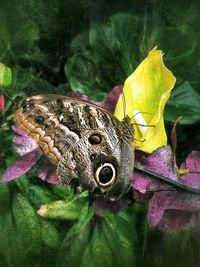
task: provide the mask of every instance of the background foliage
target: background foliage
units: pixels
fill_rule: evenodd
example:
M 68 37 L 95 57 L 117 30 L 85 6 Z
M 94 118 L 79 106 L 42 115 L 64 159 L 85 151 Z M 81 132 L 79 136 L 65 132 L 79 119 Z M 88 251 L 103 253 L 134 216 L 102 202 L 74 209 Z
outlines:
M 100 0 L 96 1 L 88 0 L 37 0 L 1 0 L 0 7 L 0 62 L 10 67 L 13 72 L 13 84 L 5 90 L 13 100 L 23 96 L 44 93 L 66 94 L 70 90 L 84 93 L 98 100 L 102 99 L 116 84 L 123 84 L 124 80 L 156 44 L 165 54 L 165 62 L 177 78 L 177 83 L 166 109 L 165 118 L 169 136 L 173 122 L 180 116 L 184 116 L 178 127 L 178 161 L 181 163 L 190 150 L 200 150 L 200 135 L 198 130 L 200 117 L 200 34 L 199 30 L 200 16 L 200 1 L 145 0 L 124 1 Z M 64 187 L 47 184 L 37 179 L 30 173 L 11 183 L 0 185 L 0 266 L 105 266 L 195 266 L 199 262 L 200 248 L 198 234 L 190 231 L 169 234 L 150 229 L 146 222 L 145 208 L 129 201 L 127 207 L 116 215 L 105 213 L 101 221 L 94 217 L 92 208 L 88 206 L 87 195 L 83 195 L 81 202 Z M 12 103 L 6 99 L 5 113 L 0 113 L 0 174 L 18 157 L 12 146 Z M 64 218 L 44 219 L 36 213 L 40 206 L 56 200 L 64 200 L 70 204 L 70 210 Z

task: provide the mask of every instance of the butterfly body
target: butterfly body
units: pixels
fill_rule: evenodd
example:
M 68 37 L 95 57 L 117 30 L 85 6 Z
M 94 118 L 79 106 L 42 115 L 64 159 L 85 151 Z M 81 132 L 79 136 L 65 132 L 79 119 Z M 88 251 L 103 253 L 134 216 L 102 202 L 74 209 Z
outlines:
M 133 128 L 128 117 L 125 117 L 123 121 L 120 121 L 109 112 L 95 105 L 75 99 L 63 96 L 55 95 L 37 95 L 22 100 L 16 104 L 14 111 L 14 120 L 17 126 L 26 132 L 26 134 L 35 140 L 48 158 L 57 168 L 57 174 L 63 183 L 78 188 L 82 191 L 86 189 L 97 194 L 102 194 L 111 198 L 117 198 L 124 194 L 129 189 L 131 176 L 134 166 L 134 149 L 132 145 L 133 137 Z

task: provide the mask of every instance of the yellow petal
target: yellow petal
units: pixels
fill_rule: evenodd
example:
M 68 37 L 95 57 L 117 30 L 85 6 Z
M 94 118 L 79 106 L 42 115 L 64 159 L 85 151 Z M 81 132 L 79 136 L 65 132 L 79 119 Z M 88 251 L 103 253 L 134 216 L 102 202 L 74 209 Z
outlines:
M 126 79 L 123 90 L 124 97 L 120 95 L 115 111 L 115 115 L 118 119 L 122 120 L 125 114 L 130 117 L 134 127 L 134 146 L 139 149 L 147 152 L 151 152 L 157 148 L 167 143 L 167 139 L 163 119 L 163 113 L 165 105 L 169 97 L 176 80 L 172 73 L 164 66 L 162 51 L 154 48 L 131 75 Z M 145 127 L 139 126 L 138 123 L 148 125 Z

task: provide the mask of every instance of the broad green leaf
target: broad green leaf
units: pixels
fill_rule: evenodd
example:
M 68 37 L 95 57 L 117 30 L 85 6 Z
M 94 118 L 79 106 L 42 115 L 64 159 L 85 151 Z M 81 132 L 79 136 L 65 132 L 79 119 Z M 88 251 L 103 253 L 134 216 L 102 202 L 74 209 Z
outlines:
M 41 205 L 49 203 L 57 199 L 56 196 L 53 195 L 50 190 L 48 190 L 44 185 L 43 187 L 38 185 L 30 185 L 29 188 L 29 195 L 27 196 L 32 203 L 38 207 L 42 206 Z
M 123 266 L 130 267 L 135 266 L 135 250 L 136 234 L 131 216 L 125 212 L 121 212 L 115 215 L 107 213 L 101 218 L 93 218 L 89 224 L 88 216 L 90 220 L 92 218 L 86 213 L 79 217 L 82 219 L 76 223 L 67 234 L 60 251 L 58 261 L 58 267 L 71 265 L 75 267 L 84 267 L 88 266 L 93 267 L 104 266 L 111 267 L 115 266 L 118 267 Z
M 91 97 L 96 100 L 99 101 L 103 99 L 104 97 L 105 99 L 106 94 L 102 92 L 99 92 L 97 96 L 96 91 L 94 88 L 90 88 L 90 87 L 82 83 L 77 79 L 73 77 L 71 77 L 70 80 L 70 85 L 73 92 L 78 92 L 82 94 L 84 94 Z
M 11 69 L 4 65 L 5 64 L 0 63 L 0 86 L 6 86 L 4 87 L 11 85 L 12 81 L 12 74 Z
M 72 194 L 73 196 L 73 192 L 67 187 L 62 185 L 57 184 L 59 185 L 50 185 L 51 192 L 57 197 L 59 198 L 57 199 L 68 199 Z
M 71 85 L 75 85 L 74 81 L 78 81 L 78 87 L 84 89 L 84 93 L 90 90 L 90 95 L 98 96 L 103 92 L 109 92 L 115 85 L 123 83 L 125 79 L 137 65 L 140 57 L 139 48 L 139 43 L 141 31 L 141 20 L 137 17 L 128 13 L 119 13 L 110 17 L 107 23 L 93 23 L 88 34 L 81 34 L 72 41 L 73 56 L 67 61 L 65 68 L 65 73 L 70 79 Z M 84 41 L 80 41 L 84 36 Z
M 15 221 L 14 227 L 14 231 L 12 232 L 12 236 L 16 238 L 15 243 L 16 248 L 15 250 L 16 254 L 18 254 L 21 259 L 27 260 L 27 256 L 32 258 L 32 261 L 36 255 L 40 252 L 41 246 L 40 226 L 36 212 L 30 204 L 28 200 L 18 193 L 14 199 L 13 200 L 13 204 L 12 208 L 14 223 Z
M 1 38 L 0 47 L 0 62 L 8 64 L 15 62 L 16 63 L 20 56 L 24 56 L 27 53 L 32 53 L 36 48 L 36 42 L 38 39 L 38 28 L 34 22 L 30 19 L 27 12 L 23 8 L 19 8 L 20 4 L 22 4 L 19 0 L 13 1 L 12 0 L 3 5 L 1 3 L 0 16 L 0 34 Z
M 41 229 L 41 235 L 42 243 L 46 246 L 54 249 L 59 247 L 61 243 L 61 237 L 59 232 L 53 224 L 53 223 L 47 221 L 43 219 L 40 221 Z
M 181 124 L 192 124 L 200 120 L 200 94 L 188 83 L 190 82 L 185 82 L 179 86 L 173 91 L 171 96 L 167 104 L 165 114 L 165 120 L 169 121 L 174 123 L 179 117 L 183 117 L 182 118 L 179 122 Z
M 90 221 L 93 215 L 93 211 L 92 208 L 88 208 L 88 206 L 86 206 L 82 209 L 80 209 L 80 216 L 78 222 L 68 231 L 64 240 L 61 246 L 58 256 L 58 261 L 57 266 L 60 267 L 70 266 L 77 267 L 81 267 L 82 265 L 82 260 L 84 252 L 90 241 L 90 232 L 91 228 L 90 225 Z
M 176 80 L 172 74 L 165 66 L 163 62 L 162 51 L 158 50 L 154 48 L 133 73 L 125 80 L 123 91 L 125 103 L 124 107 L 123 95 L 121 95 L 116 106 L 115 115 L 118 119 L 122 120 L 124 116 L 124 112 L 130 117 L 132 122 L 134 125 L 134 141 L 133 145 L 137 148 L 146 152 L 151 152 L 157 148 L 167 143 L 167 138 L 164 125 L 163 116 L 164 108 Z
M 13 266 L 17 267 L 24 266 L 37 266 L 39 253 L 41 248 L 40 235 L 40 228 L 37 216 L 35 212 L 28 202 L 21 194 L 17 194 L 12 201 L 9 195 L 8 190 L 8 185 L 1 185 L 0 203 L 4 205 L 0 210 L 0 249 L 4 256 L 8 266 L 12 267 Z

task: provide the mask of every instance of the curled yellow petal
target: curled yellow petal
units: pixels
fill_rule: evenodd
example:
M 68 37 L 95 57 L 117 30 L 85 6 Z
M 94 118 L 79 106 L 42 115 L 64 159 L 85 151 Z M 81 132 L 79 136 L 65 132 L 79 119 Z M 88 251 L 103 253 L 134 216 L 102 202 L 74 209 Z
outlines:
M 157 148 L 167 143 L 167 138 L 164 125 L 163 113 L 165 105 L 170 95 L 171 91 L 174 86 L 176 79 L 171 72 L 166 67 L 163 62 L 163 55 L 161 50 L 154 49 L 150 51 L 148 55 L 141 63 L 135 71 L 126 79 L 123 90 L 123 96 L 121 95 L 116 106 L 115 115 L 118 119 L 122 120 L 125 114 L 130 117 L 134 128 L 134 146 L 137 148 L 146 152 L 151 152 Z

